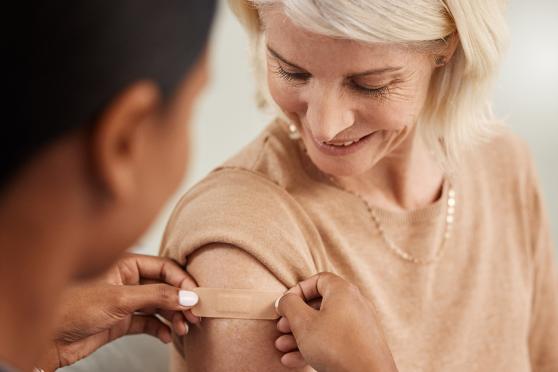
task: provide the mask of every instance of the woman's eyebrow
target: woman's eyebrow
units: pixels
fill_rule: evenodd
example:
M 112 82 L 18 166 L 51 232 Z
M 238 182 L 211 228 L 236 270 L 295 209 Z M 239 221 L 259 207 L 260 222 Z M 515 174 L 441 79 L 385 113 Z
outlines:
M 362 77 L 370 75 L 379 75 L 390 72 L 396 72 L 402 70 L 404 66 L 390 66 L 386 67 L 368 70 L 361 72 L 348 74 L 347 77 L 353 78 L 358 77 Z M 284 57 L 282 56 L 268 45 L 266 47 L 270 54 L 282 62 L 296 69 L 305 71 L 305 69 L 289 61 Z
M 284 63 L 294 68 L 301 70 L 305 70 L 305 69 L 291 62 L 290 62 L 279 54 L 279 53 L 274 50 L 268 45 L 267 44 L 267 49 L 269 52 L 271 54 L 276 58 L 283 62 Z

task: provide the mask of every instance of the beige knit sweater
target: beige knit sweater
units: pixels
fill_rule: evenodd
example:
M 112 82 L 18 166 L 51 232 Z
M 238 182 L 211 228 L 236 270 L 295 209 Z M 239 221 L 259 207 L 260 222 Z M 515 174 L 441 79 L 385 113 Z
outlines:
M 213 243 L 224 243 L 236 246 L 253 256 L 287 287 L 318 272 L 331 270 L 356 284 L 376 304 L 384 330 L 400 371 L 405 372 L 427 371 L 521 371 L 558 372 L 558 278 L 548 226 L 534 169 L 526 146 L 511 134 L 502 133 L 463 156 L 463 162 L 451 183 L 457 194 L 454 230 L 439 262 L 425 265 L 410 263 L 387 248 L 364 203 L 356 197 L 332 185 L 312 164 L 296 142 L 290 139 L 279 121 L 273 123 L 252 143 L 190 190 L 179 203 L 169 223 L 162 245 L 162 254 L 184 262 L 185 257 L 197 249 Z M 439 201 L 423 209 L 399 213 L 375 209 L 388 236 L 415 257 L 426 258 L 434 254 L 442 239 L 445 223 L 447 183 Z

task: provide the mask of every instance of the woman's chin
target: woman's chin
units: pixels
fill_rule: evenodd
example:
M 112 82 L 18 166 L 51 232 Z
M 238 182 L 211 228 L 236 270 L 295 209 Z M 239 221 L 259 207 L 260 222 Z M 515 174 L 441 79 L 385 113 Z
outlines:
M 349 177 L 361 175 L 371 169 L 374 165 L 367 161 L 363 161 L 363 159 L 358 157 L 334 158 L 325 158 L 321 155 L 309 154 L 310 158 L 314 164 L 322 173 L 335 177 Z

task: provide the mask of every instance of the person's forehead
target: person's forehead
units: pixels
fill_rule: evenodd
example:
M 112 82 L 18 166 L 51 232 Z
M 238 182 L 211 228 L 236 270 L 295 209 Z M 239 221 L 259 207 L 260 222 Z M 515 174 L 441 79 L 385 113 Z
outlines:
M 282 10 L 276 7 L 271 7 L 261 13 L 267 45 L 282 56 L 299 66 L 307 68 L 318 65 L 323 68 L 336 67 L 342 66 L 349 70 L 357 72 L 398 62 L 403 64 L 413 56 L 410 50 L 403 45 L 392 43 L 365 43 L 355 40 L 332 37 L 310 31 L 296 24 L 288 18 Z

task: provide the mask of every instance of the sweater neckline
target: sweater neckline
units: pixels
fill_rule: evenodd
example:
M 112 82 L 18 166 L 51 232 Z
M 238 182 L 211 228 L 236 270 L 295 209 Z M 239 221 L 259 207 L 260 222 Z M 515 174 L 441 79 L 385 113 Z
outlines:
M 295 149 L 301 164 L 307 175 L 325 187 L 331 188 L 337 191 L 351 196 L 360 203 L 364 205 L 368 204 L 374 211 L 384 224 L 391 225 L 413 224 L 419 222 L 428 221 L 439 217 L 447 208 L 446 202 L 448 191 L 451 185 L 455 189 L 456 185 L 448 180 L 448 176 L 444 178 L 440 195 L 435 201 L 423 207 L 402 211 L 396 211 L 378 207 L 366 201 L 354 193 L 343 188 L 337 185 L 315 165 L 305 151 L 304 145 L 301 140 L 293 140 L 289 138 L 285 125 L 278 122 L 277 124 L 281 129 L 282 142 L 286 142 Z

